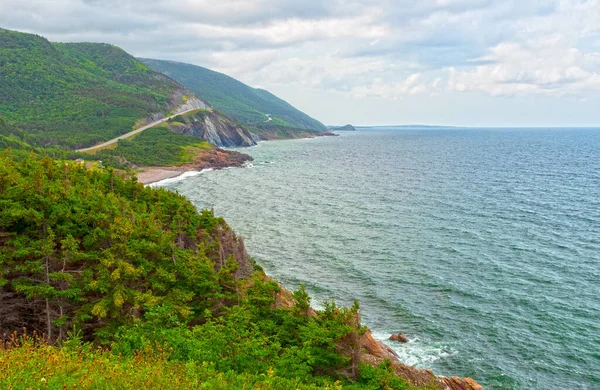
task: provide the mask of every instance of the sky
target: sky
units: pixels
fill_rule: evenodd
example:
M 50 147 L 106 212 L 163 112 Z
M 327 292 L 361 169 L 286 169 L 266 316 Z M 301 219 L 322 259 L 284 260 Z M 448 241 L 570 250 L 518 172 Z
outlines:
M 53 41 L 68 42 L 92 41 L 110 43 L 121 47 L 135 56 L 187 62 L 223 72 L 252 86 L 267 89 L 323 123 L 369 125 L 416 124 L 467 126 L 600 126 L 600 0 L 225 0 L 0 0 L 0 27 L 39 34 Z

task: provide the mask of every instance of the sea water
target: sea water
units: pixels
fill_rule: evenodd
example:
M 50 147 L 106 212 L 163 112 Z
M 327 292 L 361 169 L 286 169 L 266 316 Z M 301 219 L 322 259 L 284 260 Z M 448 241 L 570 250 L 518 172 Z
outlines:
M 347 305 L 358 299 L 363 321 L 381 341 L 398 331 L 408 336 L 408 344 L 389 343 L 405 363 L 434 370 L 437 375 L 471 376 L 488 389 L 600 389 L 600 129 L 466 129 L 372 128 L 325 138 L 260 143 L 258 147 L 241 150 L 255 157 L 251 168 L 212 171 L 163 184 L 187 196 L 199 208 L 212 208 L 244 237 L 249 252 L 267 271 L 291 290 L 304 283 L 317 307 L 330 298 Z

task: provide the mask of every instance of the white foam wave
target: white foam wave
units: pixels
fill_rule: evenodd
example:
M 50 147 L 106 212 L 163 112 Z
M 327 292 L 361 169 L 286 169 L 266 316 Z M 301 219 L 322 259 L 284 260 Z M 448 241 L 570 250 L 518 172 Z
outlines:
M 212 167 L 207 169 L 204 169 L 200 171 L 187 171 L 175 177 L 171 178 L 164 179 L 157 182 L 148 184 L 149 187 L 158 187 L 169 184 L 175 183 L 183 180 L 187 178 L 197 176 L 205 172 L 213 171 Z
M 426 342 L 418 337 L 409 337 L 409 341 L 405 343 L 392 342 L 388 340 L 390 333 L 378 332 L 373 332 L 373 337 L 392 348 L 398 355 L 401 362 L 407 365 L 419 368 L 431 368 L 434 362 L 456 355 L 457 351 L 449 347 L 433 343 Z

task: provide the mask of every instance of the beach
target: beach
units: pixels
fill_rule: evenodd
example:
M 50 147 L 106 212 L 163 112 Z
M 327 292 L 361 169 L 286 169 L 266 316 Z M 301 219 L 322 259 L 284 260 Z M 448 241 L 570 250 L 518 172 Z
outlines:
M 184 170 L 169 169 L 162 167 L 148 167 L 144 171 L 137 174 L 138 182 L 139 182 L 145 185 L 154 183 L 163 180 L 179 176 L 185 172 Z

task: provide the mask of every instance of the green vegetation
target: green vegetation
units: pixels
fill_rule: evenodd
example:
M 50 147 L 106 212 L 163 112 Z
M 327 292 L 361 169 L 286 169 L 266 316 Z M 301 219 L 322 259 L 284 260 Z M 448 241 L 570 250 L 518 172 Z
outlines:
M 185 91 L 179 84 L 143 64 L 119 48 L 111 45 L 91 43 L 51 43 L 40 36 L 0 29 L 0 114 L 5 121 L 14 125 L 23 131 L 22 142 L 37 147 L 80 148 L 108 140 L 131 130 L 138 121 L 155 113 L 166 113 L 180 101 L 172 101 L 177 92 Z
M 288 139 L 312 137 L 315 136 L 315 133 L 309 130 L 305 129 L 278 125 L 273 122 L 258 124 L 248 126 L 252 132 L 261 136 L 261 138 L 269 140 L 276 139 Z
M 24 141 L 28 138 L 26 133 L 16 129 L 0 119 L 0 149 L 13 149 L 13 155 L 18 154 L 21 158 L 25 158 L 32 152 L 42 155 L 47 155 L 57 159 L 66 160 L 74 160 L 80 157 L 86 161 L 94 161 L 101 160 L 107 162 L 110 166 L 120 169 L 126 169 L 132 166 L 175 166 L 193 162 L 196 155 L 201 152 L 214 149 L 213 145 L 198 138 L 175 133 L 168 129 L 166 123 L 149 129 L 128 139 L 122 140 L 108 148 L 84 153 L 68 150 L 53 148 L 45 148 L 33 147 Z M 177 123 L 170 122 L 169 126 Z
M 197 152 L 214 149 L 214 146 L 195 137 L 187 136 L 169 130 L 166 124 L 148 129 L 134 137 L 128 139 L 120 140 L 116 149 L 111 151 L 100 151 L 99 154 L 109 156 L 119 156 L 134 164 L 148 166 L 174 166 L 193 162 L 193 159 Z
M 258 125 L 264 123 L 269 123 L 278 126 L 313 130 L 318 131 L 326 131 L 326 127 L 321 123 L 296 109 L 288 103 L 278 98 L 274 95 L 264 90 L 252 88 L 226 75 L 198 66 L 182 63 L 149 59 L 140 59 L 141 61 L 160 72 L 171 77 L 207 101 L 212 106 L 246 125 Z M 268 121 L 267 115 L 270 115 L 272 120 Z
M 214 363 L 191 360 L 185 361 L 173 359 L 171 351 L 165 346 L 137 351 L 131 355 L 117 355 L 110 351 L 93 348 L 88 344 L 69 341 L 58 347 L 44 345 L 29 338 L 0 345 L 0 385 L 8 389 L 34 388 L 53 389 L 141 389 L 214 389 L 219 390 L 242 389 L 296 389 L 305 390 L 328 389 L 336 390 L 369 389 L 418 389 L 413 387 L 407 387 L 402 380 L 394 376 L 384 364 L 376 368 L 364 365 L 360 368 L 364 376 L 356 383 L 328 377 L 312 377 L 313 381 L 297 378 L 290 378 L 277 375 L 272 368 L 260 374 L 230 370 L 224 372 L 217 369 Z
M 310 300 L 303 288 L 288 296 L 246 256 L 239 240 L 222 219 L 205 210 L 199 213 L 181 194 L 144 187 L 134 177 L 122 178 L 111 169 L 91 171 L 80 165 L 33 154 L 17 159 L 9 150 L 0 155 L 0 335 L 26 331 L 46 335 L 48 343 L 16 334 L 0 342 L 0 387 L 7 388 L 190 388 L 295 388 L 404 389 L 409 387 L 384 364 L 376 368 L 359 364 L 361 326 L 357 306 L 342 309 L 331 302 L 318 312 L 309 308 Z

